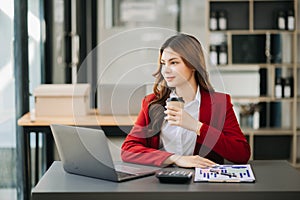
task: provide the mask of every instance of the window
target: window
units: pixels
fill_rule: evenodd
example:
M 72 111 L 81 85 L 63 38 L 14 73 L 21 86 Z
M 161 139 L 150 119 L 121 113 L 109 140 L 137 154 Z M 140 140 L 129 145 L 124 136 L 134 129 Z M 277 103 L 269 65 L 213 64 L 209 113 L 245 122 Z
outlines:
M 0 78 L 1 82 L 0 87 L 0 161 L 0 194 L 1 198 L 4 197 L 4 199 L 16 199 L 16 138 L 16 130 L 15 123 L 16 119 L 15 110 L 15 86 L 14 75 L 13 56 L 14 14 L 14 0 L 7 0 L 0 4 L 0 22 L 2 27 L 6 27 L 0 29 L 0 42 L 1 46 L 0 53 Z

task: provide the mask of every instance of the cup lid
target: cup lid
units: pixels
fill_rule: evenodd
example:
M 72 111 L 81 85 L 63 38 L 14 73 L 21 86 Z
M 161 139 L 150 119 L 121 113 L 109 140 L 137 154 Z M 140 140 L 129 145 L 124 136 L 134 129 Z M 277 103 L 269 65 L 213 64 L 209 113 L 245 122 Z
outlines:
M 179 97 L 173 96 L 169 98 L 168 97 L 167 102 L 174 101 L 179 101 L 184 103 L 184 101 L 182 97 Z

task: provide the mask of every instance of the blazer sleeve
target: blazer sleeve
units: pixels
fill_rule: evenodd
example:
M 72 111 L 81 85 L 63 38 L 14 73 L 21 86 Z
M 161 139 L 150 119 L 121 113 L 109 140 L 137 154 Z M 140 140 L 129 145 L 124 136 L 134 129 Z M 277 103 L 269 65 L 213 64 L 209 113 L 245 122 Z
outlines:
M 226 104 L 224 101 L 213 106 L 212 114 L 212 120 L 217 120 L 218 122 L 214 126 L 210 125 L 215 123 L 209 123 L 211 124 L 204 123 L 200 129 L 200 135 L 197 139 L 197 143 L 199 143 L 207 147 L 225 159 L 234 163 L 247 163 L 250 157 L 250 147 L 244 135 L 241 130 L 237 120 L 234 112 L 233 107 L 230 96 L 226 94 Z
M 158 135 L 154 135 L 148 127 L 149 121 L 150 121 L 149 116 L 148 108 L 149 102 L 149 98 L 145 97 L 142 102 L 142 107 L 135 124 L 130 132 L 125 139 L 124 143 L 122 145 L 121 152 L 121 156 L 122 160 L 126 162 L 130 162 L 140 164 L 159 166 L 162 166 L 164 161 L 173 154 L 165 151 L 163 151 L 158 149 L 159 143 L 159 139 Z

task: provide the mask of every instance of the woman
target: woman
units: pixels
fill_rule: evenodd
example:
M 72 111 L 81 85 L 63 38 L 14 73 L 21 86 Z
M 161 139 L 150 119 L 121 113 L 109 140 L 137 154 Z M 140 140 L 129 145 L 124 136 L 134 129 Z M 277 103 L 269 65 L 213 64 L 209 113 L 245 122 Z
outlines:
M 162 46 L 160 51 L 158 68 L 154 75 L 157 78 L 153 88 L 154 93 L 145 97 L 142 103 L 142 108 L 135 124 L 123 143 L 121 155 L 124 161 L 150 165 L 161 166 L 172 164 L 182 167 L 206 167 L 218 164 L 223 164 L 225 159 L 234 163 L 247 163 L 250 156 L 250 147 L 241 130 L 238 123 L 233 110 L 231 100 L 229 95 L 215 92 L 208 78 L 203 50 L 201 44 L 195 37 L 184 34 L 179 34 L 168 39 Z M 183 108 L 176 106 L 166 106 L 166 101 L 170 96 L 175 95 L 183 98 L 185 103 Z

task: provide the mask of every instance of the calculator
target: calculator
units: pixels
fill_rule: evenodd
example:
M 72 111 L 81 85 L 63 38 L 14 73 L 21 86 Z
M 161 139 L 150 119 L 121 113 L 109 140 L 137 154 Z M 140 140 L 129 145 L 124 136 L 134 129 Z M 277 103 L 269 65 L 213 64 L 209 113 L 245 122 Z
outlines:
M 186 183 L 191 180 L 193 173 L 194 172 L 181 170 L 177 169 L 173 169 L 175 170 L 162 170 L 156 173 L 156 177 L 158 178 L 161 183 Z

